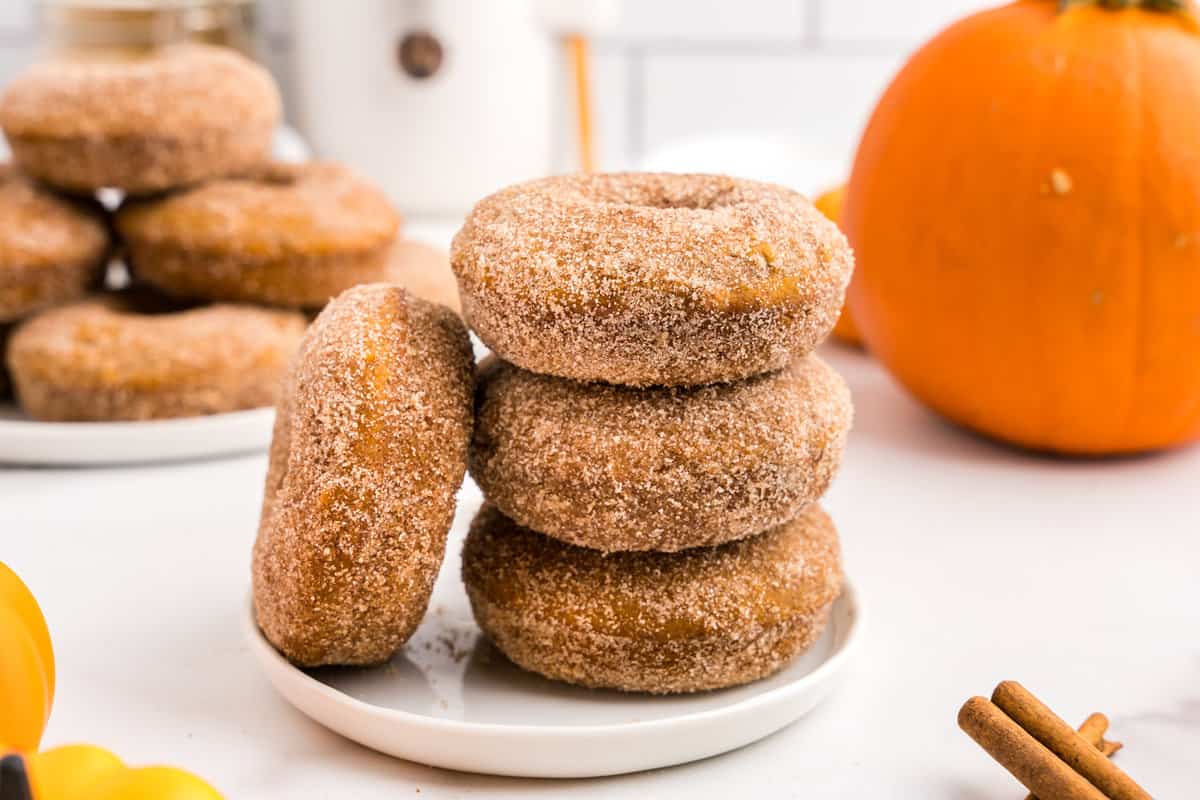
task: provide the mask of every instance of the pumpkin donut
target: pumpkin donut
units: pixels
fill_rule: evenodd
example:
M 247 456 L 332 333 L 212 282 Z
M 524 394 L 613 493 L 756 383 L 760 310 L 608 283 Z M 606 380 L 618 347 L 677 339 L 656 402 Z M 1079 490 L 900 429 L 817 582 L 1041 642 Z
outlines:
M 97 205 L 55 196 L 14 171 L 10 165 L 4 164 L 0 166 L 0 323 L 18 319 L 46 306 L 77 299 L 99 284 L 110 248 L 110 239 L 105 221 Z
M 734 383 L 688 388 L 638 389 L 601 384 L 586 384 L 530 373 L 492 358 L 480 371 L 477 393 L 477 421 L 470 461 L 471 473 L 487 498 L 520 524 L 573 544 L 604 551 L 674 551 L 744 538 L 785 522 L 824 493 L 840 463 L 853 412 L 845 381 L 814 355 L 797 359 L 783 370 Z
M 274 163 L 236 177 L 217 180 L 164 198 L 135 201 L 119 210 L 115 223 L 127 247 L 133 272 L 140 279 L 173 296 L 216 301 L 252 302 L 291 307 L 320 307 L 347 288 L 388 278 L 389 258 L 401 220 L 383 192 L 339 165 L 315 162 L 303 164 Z
M 273 405 L 285 369 L 306 328 L 303 314 L 242 306 L 220 305 L 179 310 L 155 298 L 129 294 L 98 297 L 46 311 L 20 324 L 12 331 L 7 358 L 18 401 L 30 416 L 44 421 L 94 421 L 139 420 L 195 416 Z
M 465 317 L 480 337 L 498 356 L 530 371 L 578 380 L 630 385 L 690 385 L 736 380 L 783 367 L 791 358 L 807 353 L 828 333 L 836 321 L 853 260 L 844 236 L 801 195 L 783 187 L 714 175 L 620 173 L 572 175 L 542 179 L 507 188 L 477 203 L 453 242 L 452 264 L 459 282 Z
M 816 641 L 825 627 L 842 582 L 837 532 L 827 516 L 815 503 L 794 520 L 752 538 L 714 548 L 701 548 L 675 553 L 603 553 L 566 544 L 521 527 L 486 503 L 472 524 L 463 552 L 463 577 L 477 623 L 503 653 L 518 666 L 556 680 L 591 687 L 655 693 L 697 692 L 742 684 L 771 675 Z
M 133 194 L 155 192 L 244 170 L 266 159 L 281 108 L 277 86 L 267 71 L 232 49 L 198 44 L 176 44 L 135 56 L 81 57 L 37 63 L 14 79 L 0 98 L 0 121 L 18 165 L 26 172 L 50 184 L 72 191 L 87 192 L 104 187 L 115 187 Z
M 413 634 L 426 610 L 455 509 L 455 495 L 464 477 L 472 420 L 472 351 L 465 327 L 449 309 L 414 298 L 399 287 L 379 284 L 352 288 L 327 306 L 312 325 L 283 391 L 276 422 L 259 531 L 252 561 L 255 618 L 266 637 L 285 657 L 303 666 L 384 663 Z

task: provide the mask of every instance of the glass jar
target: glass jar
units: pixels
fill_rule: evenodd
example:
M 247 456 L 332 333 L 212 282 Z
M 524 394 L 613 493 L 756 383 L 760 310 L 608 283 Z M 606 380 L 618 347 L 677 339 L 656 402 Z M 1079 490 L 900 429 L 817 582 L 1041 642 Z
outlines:
M 182 41 L 199 41 L 232 47 L 253 58 L 258 55 L 258 25 L 256 0 L 39 0 L 38 19 L 42 47 L 50 55 L 63 56 L 134 52 Z

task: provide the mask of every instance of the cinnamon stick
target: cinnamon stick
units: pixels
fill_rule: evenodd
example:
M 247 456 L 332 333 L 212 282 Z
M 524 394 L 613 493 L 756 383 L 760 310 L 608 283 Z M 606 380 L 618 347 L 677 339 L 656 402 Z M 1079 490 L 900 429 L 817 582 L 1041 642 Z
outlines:
M 1090 743 L 1102 752 L 1106 757 L 1110 757 L 1122 747 L 1121 743 L 1107 740 L 1103 737 L 1109 727 L 1109 721 L 1105 715 L 1098 713 L 1092 713 L 1079 727 L 1078 732 Z M 1038 800 L 1037 796 L 1031 793 L 1026 796 L 1025 800 Z
M 1000 764 L 1037 796 L 1054 800 L 1109 800 L 1104 794 L 1027 732 L 995 704 L 982 697 L 973 697 L 965 703 L 958 715 L 958 725 Z
M 1149 794 L 1095 747 L 1017 682 L 1005 681 L 998 685 L 992 694 L 992 702 L 1015 723 L 1111 800 L 1153 800 Z M 1057 798 L 1056 794 L 1044 792 L 1030 785 L 1033 792 L 1044 797 Z

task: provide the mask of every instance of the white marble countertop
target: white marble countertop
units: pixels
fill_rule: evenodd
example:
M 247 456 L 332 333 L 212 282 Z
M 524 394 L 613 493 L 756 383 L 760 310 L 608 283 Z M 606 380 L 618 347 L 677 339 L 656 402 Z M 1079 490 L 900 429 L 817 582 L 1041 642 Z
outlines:
M 1098 709 L 1113 717 L 1112 735 L 1128 744 L 1118 761 L 1158 798 L 1194 796 L 1200 741 L 1200 449 L 1139 459 L 1081 462 L 1038 458 L 997 447 L 945 426 L 909 401 L 868 358 L 831 345 L 824 352 L 852 385 L 859 413 L 843 471 L 826 500 L 845 542 L 847 568 L 863 594 L 867 612 L 865 644 L 845 686 L 811 716 L 758 744 L 702 763 L 637 775 L 587 781 L 535 782 L 451 773 L 382 757 L 323 730 L 279 699 L 261 677 L 243 642 L 241 626 L 265 457 L 162 466 L 90 470 L 0 469 L 0 555 L 34 586 L 52 626 L 60 668 L 59 691 L 46 743 L 90 740 L 107 745 L 134 763 L 175 762 L 208 777 L 231 798 L 420 797 L 860 797 L 974 800 L 1016 800 L 1023 792 L 955 727 L 960 702 L 1006 678 L 1018 678 L 1073 722 Z

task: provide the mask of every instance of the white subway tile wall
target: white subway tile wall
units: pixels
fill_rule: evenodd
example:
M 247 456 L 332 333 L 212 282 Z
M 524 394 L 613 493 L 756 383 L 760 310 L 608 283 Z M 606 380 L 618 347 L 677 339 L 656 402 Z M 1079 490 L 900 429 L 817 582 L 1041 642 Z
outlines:
M 897 52 L 843 54 L 803 51 L 797 54 L 769 52 L 765 54 L 751 52 L 733 57 L 714 56 L 703 52 L 680 54 L 668 53 L 648 55 L 644 66 L 646 103 L 641 123 L 643 142 L 650 149 L 706 132 L 767 130 L 792 132 L 817 155 L 846 159 L 877 98 L 902 60 Z
M 960 16 L 997 4 L 998 0 L 660 0 L 624 0 L 620 24 L 596 39 L 594 86 L 598 118 L 597 135 L 602 167 L 613 168 L 636 166 L 644 156 L 677 140 L 724 132 L 767 130 L 795 133 L 838 152 L 850 152 L 880 92 L 911 51 L 924 40 Z M 0 0 L 0 84 L 33 57 L 35 38 L 34 0 Z M 265 59 L 289 94 L 288 60 L 291 44 L 288 21 L 288 0 L 260 0 Z M 570 132 L 564 129 L 559 161 L 563 167 L 571 166 Z M 562 114 L 562 128 L 569 126 L 570 114 Z
M 636 165 L 646 156 L 678 140 L 719 133 L 769 129 L 794 134 L 832 157 L 848 158 L 877 99 L 913 48 L 961 16 L 1000 4 L 1003 0 L 674 0 L 625 0 L 620 25 L 597 41 L 596 97 L 601 161 L 606 168 Z

